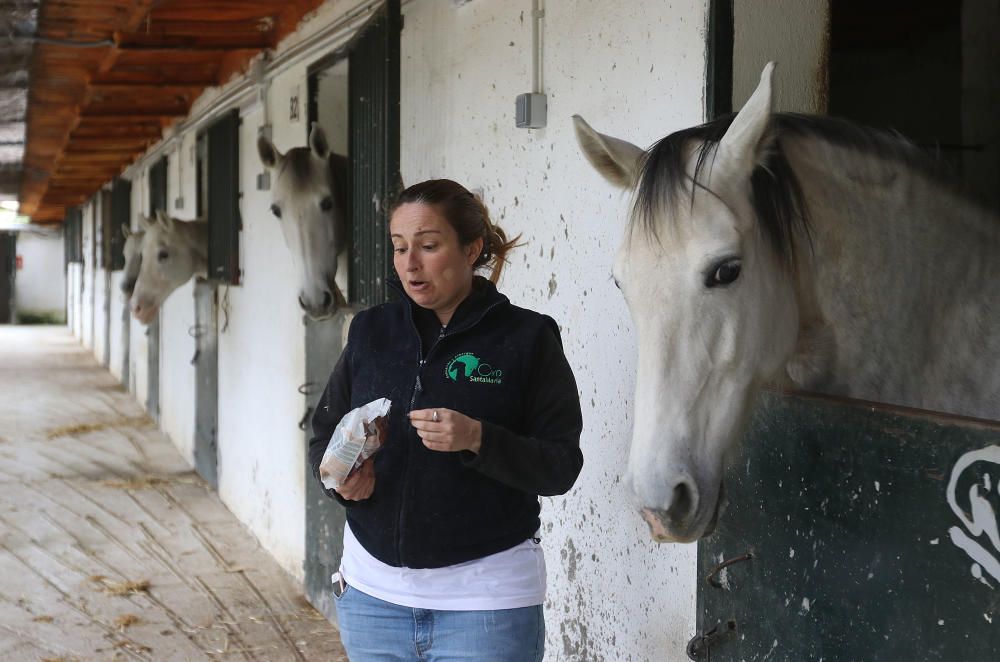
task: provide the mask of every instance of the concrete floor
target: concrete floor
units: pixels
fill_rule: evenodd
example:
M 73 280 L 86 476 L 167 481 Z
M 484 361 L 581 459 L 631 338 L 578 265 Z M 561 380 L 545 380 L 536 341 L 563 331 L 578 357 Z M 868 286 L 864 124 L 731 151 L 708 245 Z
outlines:
M 0 659 L 6 662 L 25 660 L 345 660 L 336 629 L 307 603 L 301 591 L 183 460 L 128 393 L 64 327 L 0 326 Z

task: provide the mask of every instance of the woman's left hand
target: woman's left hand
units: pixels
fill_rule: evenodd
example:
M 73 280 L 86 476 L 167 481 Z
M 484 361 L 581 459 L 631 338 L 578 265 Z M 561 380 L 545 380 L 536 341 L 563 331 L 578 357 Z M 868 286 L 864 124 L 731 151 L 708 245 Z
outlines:
M 411 423 L 416 429 L 425 446 L 431 450 L 443 452 L 455 452 L 465 450 L 478 453 L 481 445 L 482 427 L 480 422 L 453 410 L 440 408 L 416 410 L 409 413 Z

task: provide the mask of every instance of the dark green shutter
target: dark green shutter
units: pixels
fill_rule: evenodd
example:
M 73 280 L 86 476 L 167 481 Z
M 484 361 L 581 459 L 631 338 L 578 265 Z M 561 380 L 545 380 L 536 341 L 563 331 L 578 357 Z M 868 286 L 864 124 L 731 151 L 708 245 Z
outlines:
M 110 236 L 111 270 L 124 270 L 125 262 L 123 251 L 125 239 L 122 233 L 122 227 L 129 227 L 131 211 L 131 183 L 127 180 L 119 178 L 113 181 L 111 192 L 111 227 Z
M 388 208 L 399 191 L 399 40 L 401 21 L 398 0 L 389 0 L 379 15 L 372 20 L 351 48 L 349 81 L 350 97 L 350 151 L 352 163 L 352 213 L 353 251 L 351 266 L 350 301 L 364 307 L 387 301 L 386 281 L 392 271 L 391 246 L 388 236 Z
M 70 207 L 66 212 L 64 227 L 65 253 L 65 258 L 67 263 L 82 261 L 82 235 L 81 230 L 82 216 L 79 207 Z
M 67 266 L 74 261 L 73 208 L 66 208 L 63 228 L 64 248 L 64 261 Z
M 238 111 L 234 110 L 207 128 L 207 208 L 206 213 L 209 226 L 209 277 L 230 284 L 238 284 L 240 280 L 239 263 L 239 234 L 241 227 L 239 208 L 239 127 L 240 121 Z
M 155 211 L 160 210 L 167 211 L 168 207 L 167 205 L 168 165 L 167 156 L 160 159 L 149 169 L 149 208 L 148 213 L 150 217 L 155 216 Z
M 114 233 L 112 214 L 112 196 L 110 191 L 101 189 L 96 196 L 97 204 L 97 214 L 95 224 L 95 235 L 96 263 L 99 269 L 110 270 L 112 261 L 112 237 Z

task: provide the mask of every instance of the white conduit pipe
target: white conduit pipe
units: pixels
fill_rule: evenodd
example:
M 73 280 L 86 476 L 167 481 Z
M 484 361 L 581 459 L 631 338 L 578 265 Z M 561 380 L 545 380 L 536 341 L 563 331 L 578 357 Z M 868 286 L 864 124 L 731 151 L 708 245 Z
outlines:
M 542 22 L 545 12 L 541 0 L 533 0 L 532 5 L 532 85 L 531 89 L 532 93 L 542 93 L 543 85 L 542 58 Z

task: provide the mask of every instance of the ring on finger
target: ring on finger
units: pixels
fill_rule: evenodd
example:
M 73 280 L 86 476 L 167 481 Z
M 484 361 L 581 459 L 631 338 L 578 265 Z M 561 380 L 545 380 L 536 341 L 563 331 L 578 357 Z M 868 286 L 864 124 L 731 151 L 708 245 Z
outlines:
M 439 418 L 438 411 L 433 409 L 432 414 L 432 419 L 431 417 L 432 422 L 439 422 Z

